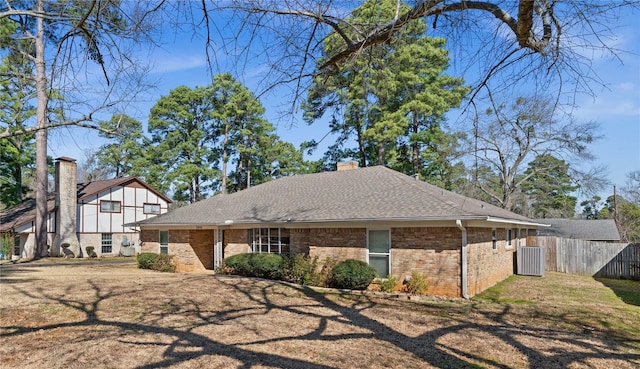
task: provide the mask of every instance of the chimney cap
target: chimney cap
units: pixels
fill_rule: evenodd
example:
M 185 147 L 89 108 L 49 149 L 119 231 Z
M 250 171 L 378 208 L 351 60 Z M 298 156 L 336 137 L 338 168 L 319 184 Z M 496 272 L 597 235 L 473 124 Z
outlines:
M 358 169 L 358 162 L 356 161 L 346 161 L 344 162 L 338 162 L 337 165 L 337 171 L 346 171 L 351 170 Z
M 58 161 L 71 162 L 76 162 L 76 159 L 68 157 L 59 157 L 54 160 Z

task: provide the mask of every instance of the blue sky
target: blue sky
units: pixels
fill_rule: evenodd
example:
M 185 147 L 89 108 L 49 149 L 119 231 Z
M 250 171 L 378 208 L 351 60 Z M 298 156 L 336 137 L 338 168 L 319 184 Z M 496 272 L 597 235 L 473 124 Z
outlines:
M 616 38 L 611 41 L 617 49 L 624 50 L 617 59 L 608 54 L 594 54 L 584 55 L 592 60 L 594 70 L 602 80 L 603 85 L 591 84 L 595 96 L 580 94 L 575 96 L 578 107 L 572 112 L 577 120 L 599 122 L 603 138 L 592 145 L 591 150 L 597 159 L 586 166 L 602 165 L 607 168 L 608 179 L 619 187 L 625 184 L 625 175 L 634 170 L 640 170 L 640 27 L 632 13 L 620 19 L 620 24 L 616 31 Z M 126 113 L 142 121 L 145 125 L 149 110 L 160 96 L 167 95 L 169 91 L 181 85 L 192 87 L 208 85 L 211 81 L 202 40 L 192 37 L 192 33 L 170 32 L 163 40 L 162 48 L 154 50 L 148 57 L 153 66 L 149 78 L 157 83 L 157 87 L 148 91 L 139 101 L 127 107 Z M 282 108 L 290 108 L 288 94 L 277 90 L 260 98 L 267 111 L 266 116 L 276 127 L 281 138 L 297 145 L 301 142 L 314 139 L 319 141 L 329 130 L 321 121 L 309 126 L 297 117 L 281 117 Z M 84 129 L 63 128 L 50 133 L 49 154 L 54 157 L 71 156 L 83 163 L 86 159 L 85 153 L 96 148 L 104 142 L 95 131 Z M 245 75 L 234 76 L 250 88 L 255 88 L 256 82 L 264 66 L 256 65 L 245 70 Z M 613 192 L 610 188 L 602 193 L 604 198 Z M 454 110 L 449 116 L 455 117 L 460 114 Z M 319 149 L 316 156 L 322 156 L 323 149 Z M 222 65 L 229 60 L 217 59 Z M 470 76 L 464 76 L 468 81 Z M 331 143 L 329 138 L 326 143 Z

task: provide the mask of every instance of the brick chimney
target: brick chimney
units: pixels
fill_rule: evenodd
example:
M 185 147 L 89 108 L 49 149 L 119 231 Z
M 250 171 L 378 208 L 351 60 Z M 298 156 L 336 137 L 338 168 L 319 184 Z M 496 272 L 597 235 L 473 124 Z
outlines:
M 348 161 L 346 162 L 338 162 L 337 165 L 337 171 L 344 171 L 353 170 L 358 168 L 358 163 L 355 161 Z
M 80 257 L 80 246 L 76 232 L 77 206 L 77 167 L 75 158 L 61 157 L 56 159 L 55 168 L 55 202 L 57 210 L 56 217 L 56 247 L 51 251 L 53 255 L 64 253 L 60 246 L 64 243 L 70 243 L 68 251 L 72 252 L 75 257 Z

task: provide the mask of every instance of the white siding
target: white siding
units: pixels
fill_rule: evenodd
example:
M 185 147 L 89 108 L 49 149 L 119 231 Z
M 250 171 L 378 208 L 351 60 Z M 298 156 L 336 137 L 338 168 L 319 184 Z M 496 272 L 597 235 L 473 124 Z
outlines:
M 137 188 L 135 189 L 136 193 L 136 197 L 135 202 L 136 200 L 136 206 L 141 207 L 142 207 L 145 202 L 148 202 L 147 197 L 148 199 L 148 194 L 152 193 L 146 189 L 142 188 Z
M 110 233 L 111 221 L 111 213 L 108 213 L 98 212 L 98 229 L 97 231 L 101 233 Z
M 116 186 L 111 188 L 111 192 L 110 197 L 111 195 L 111 200 L 116 201 L 123 201 L 123 194 L 122 187 L 118 186 Z
M 136 189 L 131 187 L 125 187 L 121 190 L 123 191 L 123 196 L 124 200 L 123 205 L 126 206 L 136 206 L 137 199 L 136 198 Z
M 80 225 L 81 232 L 89 232 L 89 233 L 98 231 L 97 226 L 97 215 L 99 206 L 90 204 L 90 205 L 85 204 L 82 207 L 81 213 L 82 217 L 80 222 L 81 226 Z

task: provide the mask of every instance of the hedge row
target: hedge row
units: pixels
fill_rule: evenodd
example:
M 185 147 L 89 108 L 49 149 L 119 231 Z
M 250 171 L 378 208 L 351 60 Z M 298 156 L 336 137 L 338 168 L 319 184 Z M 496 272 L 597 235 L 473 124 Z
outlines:
M 282 280 L 300 284 L 362 290 L 367 288 L 377 275 L 376 271 L 365 262 L 351 259 L 338 263 L 328 258 L 321 267 L 316 258 L 311 258 L 302 254 L 297 254 L 291 257 L 283 257 L 277 254 L 257 254 L 247 253 L 235 255 L 225 259 L 219 271 L 222 273 Z

